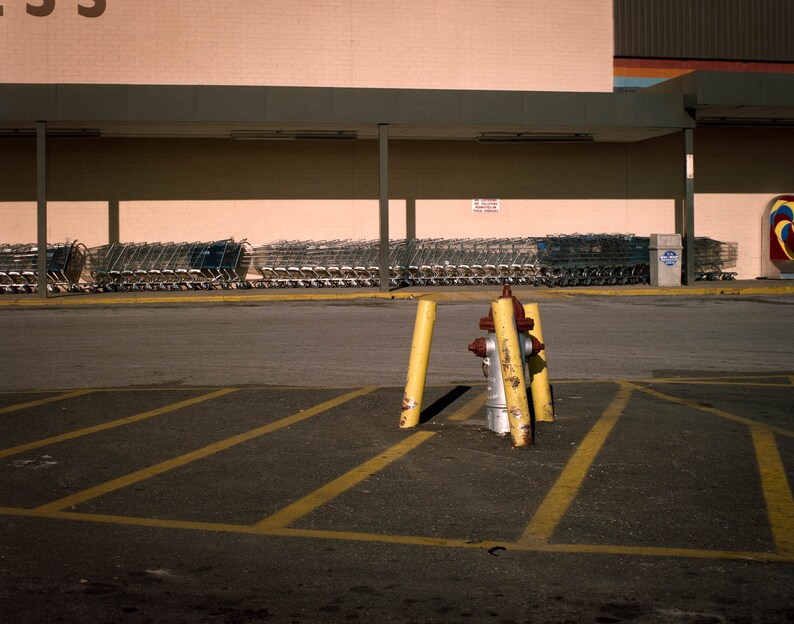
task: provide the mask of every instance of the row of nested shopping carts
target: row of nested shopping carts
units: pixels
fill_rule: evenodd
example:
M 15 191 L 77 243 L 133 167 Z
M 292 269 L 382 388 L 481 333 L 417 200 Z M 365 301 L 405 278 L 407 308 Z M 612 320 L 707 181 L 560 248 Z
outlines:
M 226 240 L 206 242 L 126 243 L 115 243 L 92 249 L 88 281 L 86 287 L 91 292 L 101 291 L 209 289 L 219 288 L 246 287 L 247 262 L 250 257 L 250 245 L 245 241 Z
M 224 240 L 207 242 L 115 243 L 89 249 L 77 242 L 47 245 L 47 283 L 50 290 L 90 291 L 167 290 L 229 288 L 251 288 L 368 287 L 380 285 L 380 245 L 378 240 L 284 240 L 253 247 L 245 241 Z M 577 286 L 646 283 L 649 279 L 649 238 L 622 234 L 575 234 L 540 237 L 424 239 L 390 241 L 389 248 L 389 286 L 395 288 L 406 286 L 449 285 L 522 284 L 540 286 Z M 38 282 L 36 245 L 0 245 L 0 292 L 34 292 Z M 736 274 L 724 269 L 736 266 L 737 245 L 708 238 L 695 239 L 696 279 L 734 279 Z
M 51 292 L 68 291 L 106 292 L 134 290 L 171 290 L 246 287 L 247 260 L 250 256 L 250 246 L 244 241 L 223 240 L 209 242 L 115 243 L 89 249 L 77 242 L 52 244 L 47 246 L 46 286 Z M 38 287 L 38 246 L 33 244 L 0 244 L 0 293 L 34 293 Z
M 90 254 L 89 250 L 79 242 L 48 244 L 46 256 L 46 280 L 48 289 L 52 292 L 67 290 L 78 292 L 84 288 L 81 284 Z M 0 244 L 0 293 L 27 293 L 36 291 L 38 283 L 38 246 L 34 244 Z
M 478 285 L 507 283 L 541 286 L 570 286 L 636 284 L 649 282 L 649 238 L 622 234 L 576 234 L 539 237 L 493 238 L 423 239 L 391 241 L 389 247 L 389 287 L 437 285 Z M 292 240 L 257 246 L 252 249 L 252 266 L 261 276 L 252 283 L 257 287 L 365 287 L 380 285 L 379 255 L 381 250 L 377 240 L 334 240 L 312 241 Z M 736 273 L 723 270 L 736 265 L 737 245 L 706 238 L 696 238 L 696 278 L 702 280 L 735 279 Z

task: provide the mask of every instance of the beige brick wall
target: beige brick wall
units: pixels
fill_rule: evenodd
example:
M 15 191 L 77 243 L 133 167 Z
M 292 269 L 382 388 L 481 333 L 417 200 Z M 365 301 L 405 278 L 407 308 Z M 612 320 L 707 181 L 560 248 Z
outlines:
M 77 14 L 78 0 L 55 0 L 55 11 L 45 18 L 28 15 L 21 0 L 5 0 L 0 18 L 0 82 L 34 83 L 228 84 L 520 90 L 612 91 L 612 0 L 267 0 L 192 0 L 186 3 L 164 0 L 109 0 L 102 16 L 88 19 Z

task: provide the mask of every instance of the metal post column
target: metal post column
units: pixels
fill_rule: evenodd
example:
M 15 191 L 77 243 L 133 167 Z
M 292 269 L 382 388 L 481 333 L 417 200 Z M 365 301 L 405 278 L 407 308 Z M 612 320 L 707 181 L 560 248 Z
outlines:
M 681 234 L 683 253 L 682 284 L 692 284 L 695 280 L 695 256 L 694 233 L 694 164 L 693 129 L 683 129 L 684 147 L 684 160 L 683 174 L 684 178 L 683 191 L 683 198 L 676 207 L 675 221 L 676 233 Z
M 119 205 L 119 200 L 110 200 L 108 203 L 108 243 L 111 244 L 120 242 L 120 228 Z
M 379 213 L 380 247 L 379 269 L 380 277 L 380 292 L 386 292 L 390 291 L 389 282 L 389 209 L 388 166 L 388 124 L 379 124 Z
M 416 239 L 416 199 L 406 199 L 406 239 L 409 241 Z
M 36 122 L 36 163 L 37 181 L 37 244 L 38 248 L 37 261 L 37 282 L 39 298 L 47 298 L 47 165 L 46 122 Z

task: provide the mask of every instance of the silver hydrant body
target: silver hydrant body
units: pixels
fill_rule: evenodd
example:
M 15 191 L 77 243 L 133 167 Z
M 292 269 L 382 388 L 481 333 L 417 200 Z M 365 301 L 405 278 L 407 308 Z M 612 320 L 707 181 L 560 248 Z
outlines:
M 502 371 L 494 325 L 493 315 L 489 315 L 480 319 L 480 329 L 488 331 L 488 335 L 477 339 L 467 347 L 476 355 L 483 358 L 482 370 L 487 380 L 487 389 L 486 412 L 489 429 L 501 435 L 510 433 L 510 425 Z M 501 298 L 512 298 L 516 325 L 519 336 L 518 340 L 523 371 L 523 384 L 527 384 L 530 378 L 527 360 L 530 356 L 538 354 L 545 346 L 526 332 L 534 328 L 534 319 L 525 317 L 524 308 L 512 294 L 509 285 L 505 285 Z

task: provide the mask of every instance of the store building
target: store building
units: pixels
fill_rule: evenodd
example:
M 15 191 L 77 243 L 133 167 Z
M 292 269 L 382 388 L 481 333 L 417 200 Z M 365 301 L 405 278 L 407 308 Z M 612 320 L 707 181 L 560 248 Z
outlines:
M 761 275 L 764 220 L 771 199 L 794 190 L 794 47 L 784 27 L 792 24 L 791 3 L 784 0 L 705 0 L 701 2 L 637 0 L 529 0 L 315 1 L 303 0 L 169 3 L 161 0 L 37 0 L 31 3 L 0 1 L 0 241 L 42 241 L 78 240 L 92 247 L 112 241 L 203 240 L 232 237 L 257 242 L 294 239 L 523 236 L 581 232 L 681 232 L 690 246 L 694 235 L 739 243 L 738 277 L 751 278 Z M 476 210 L 483 198 L 496 199 L 489 210 Z M 714 45 L 691 50 L 706 38 Z

